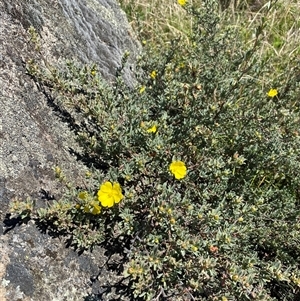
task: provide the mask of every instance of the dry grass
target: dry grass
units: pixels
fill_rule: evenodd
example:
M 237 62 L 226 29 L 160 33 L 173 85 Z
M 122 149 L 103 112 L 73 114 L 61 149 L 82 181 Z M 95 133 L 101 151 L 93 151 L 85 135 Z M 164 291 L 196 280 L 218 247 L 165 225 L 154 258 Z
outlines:
M 192 26 L 192 19 L 181 6 L 177 4 L 177 0 L 119 0 L 122 7 L 125 11 L 132 26 L 141 40 L 151 45 L 161 45 L 175 38 L 182 37 L 186 43 L 189 41 L 189 36 Z M 275 4 L 266 18 L 268 19 L 268 24 L 264 33 L 265 37 L 262 51 L 280 57 L 290 56 L 296 53 L 299 54 L 300 23 L 300 2 L 297 0 L 272 0 L 268 2 Z M 269 5 L 267 0 L 219 0 L 225 5 L 229 3 L 227 11 L 224 15 L 224 24 L 239 27 L 245 34 L 245 42 L 250 42 L 254 34 L 254 30 L 265 11 L 264 6 Z M 201 0 L 191 0 L 188 2 L 197 5 L 201 5 Z
M 271 2 L 276 2 L 266 17 L 263 13 L 264 7 L 256 12 L 247 12 L 247 14 L 242 14 L 239 19 L 235 20 L 235 24 L 241 28 L 245 28 L 245 42 L 251 43 L 256 28 L 260 20 L 264 17 L 266 20 L 266 26 L 263 32 L 263 40 L 259 50 L 258 56 L 262 60 L 271 62 L 272 68 L 269 72 L 268 77 L 264 79 L 264 84 L 280 82 L 284 79 L 288 80 L 290 72 L 292 72 L 299 64 L 300 50 L 300 46 L 299 42 L 300 38 L 300 21 L 299 17 L 300 11 L 300 3 L 296 0 L 282 0 L 274 1 Z M 252 32 L 252 37 L 248 34 Z
M 299 69 L 300 58 L 300 2 L 297 0 L 273 0 L 269 1 L 263 0 L 231 0 L 230 4 L 224 12 L 220 6 L 220 16 L 222 16 L 222 25 L 226 27 L 235 27 L 240 33 L 245 45 L 253 44 L 255 39 L 255 32 L 263 17 L 266 21 L 266 25 L 263 31 L 263 39 L 258 50 L 257 57 L 261 62 L 267 62 L 271 67 L 269 73 L 262 79 L 261 86 L 278 84 L 284 81 L 288 81 L 291 74 Z M 192 19 L 181 6 L 177 4 L 177 0 L 120 0 L 121 5 L 127 14 L 133 28 L 142 42 L 154 52 L 160 53 L 163 51 L 163 47 L 168 45 L 171 40 L 180 37 L 183 43 L 189 44 L 189 37 L 192 27 Z M 195 5 L 201 5 L 201 0 L 188 0 Z M 272 3 L 272 8 L 268 11 L 267 6 Z M 234 51 L 234 45 L 232 45 L 232 51 Z
M 192 23 L 192 19 L 188 16 L 183 8 L 179 5 L 178 5 L 176 0 L 124 0 L 120 0 L 120 4 L 126 13 L 132 26 L 138 35 L 140 40 L 152 44 L 158 44 L 165 43 L 172 39 L 180 37 L 188 41 L 188 36 L 191 31 Z

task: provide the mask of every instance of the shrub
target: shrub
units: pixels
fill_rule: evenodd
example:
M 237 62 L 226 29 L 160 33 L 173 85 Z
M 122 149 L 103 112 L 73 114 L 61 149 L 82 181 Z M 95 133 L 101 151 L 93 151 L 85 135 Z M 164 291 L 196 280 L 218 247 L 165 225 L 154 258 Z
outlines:
M 56 69 L 42 69 L 32 61 L 28 66 L 29 72 L 45 89 L 62 112 L 68 116 L 82 149 L 81 157 L 86 159 L 90 167 L 85 183 L 79 188 L 67 182 L 60 169 L 56 169 L 57 176 L 68 188 L 65 197 L 48 208 L 39 210 L 38 217 L 69 233 L 77 245 L 85 247 L 111 239 L 125 251 L 124 264 L 124 277 L 130 277 L 135 297 L 147 300 L 296 300 L 300 285 L 299 258 L 300 254 L 299 233 L 300 161 L 299 116 L 299 59 L 291 53 L 288 64 L 292 69 L 278 74 L 273 70 L 275 59 L 267 53 L 263 55 L 260 51 L 267 18 L 261 18 L 252 40 L 246 45 L 243 40 L 244 31 L 225 25 L 215 1 L 204 1 L 200 7 L 193 7 L 187 2 L 183 7 L 193 18 L 193 32 L 189 38 L 190 43 L 183 43 L 179 40 L 170 43 L 170 47 L 159 56 L 150 52 L 140 57 L 135 88 L 127 87 L 119 76 L 111 87 L 104 83 L 95 65 L 81 66 L 75 62 L 68 62 Z M 265 16 L 274 8 L 270 5 L 265 5 Z

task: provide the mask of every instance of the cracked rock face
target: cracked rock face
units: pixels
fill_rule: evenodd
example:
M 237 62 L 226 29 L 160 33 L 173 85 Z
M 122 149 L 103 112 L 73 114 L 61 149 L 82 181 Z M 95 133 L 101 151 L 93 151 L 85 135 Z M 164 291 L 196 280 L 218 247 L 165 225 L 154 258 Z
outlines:
M 99 247 L 96 247 L 93 252 L 86 251 L 80 255 L 73 250 L 66 248 L 63 242 L 58 238 L 54 238 L 42 233 L 37 228 L 32 220 L 28 224 L 24 224 L 11 230 L 9 233 L 0 237 L 0 256 L 1 260 L 0 267 L 1 284 L 0 289 L 0 301 L 13 301 L 20 300 L 25 301 L 29 300 L 46 301 L 65 301 L 111 300 L 108 294 L 105 299 L 97 297 L 102 286 L 113 286 L 118 280 L 118 276 L 107 270 L 105 266 L 106 260 L 105 251 Z M 111 297 L 117 298 L 117 294 L 113 290 L 110 293 Z M 96 282 L 92 282 L 92 277 L 99 274 Z
M 84 63 L 95 62 L 107 82 L 113 81 L 118 67 L 120 67 L 123 54 L 128 50 L 131 54 L 128 65 L 124 73 L 124 80 L 130 85 L 134 84 L 133 74 L 134 60 L 139 51 L 139 44 L 133 37 L 125 16 L 116 2 L 112 0 L 0 0 L 0 168 L 0 217 L 3 222 L 10 201 L 14 198 L 24 199 L 28 196 L 41 203 L 45 203 L 40 192 L 47 191 L 58 196 L 61 188 L 54 178 L 53 167 L 58 165 L 74 181 L 79 180 L 86 167 L 70 154 L 69 149 L 78 149 L 74 137 L 67 126 L 49 107 L 45 98 L 25 71 L 25 63 L 30 59 L 42 59 L 52 65 L 64 59 L 72 58 Z M 39 231 L 33 221 L 10 230 L 4 235 L 2 221 L 0 231 L 0 301 L 29 300 L 35 301 L 52 300 L 91 300 L 88 296 L 97 290 L 101 283 L 109 286 L 115 277 L 107 274 L 100 275 L 98 284 L 91 284 L 89 279 L 95 273 L 99 273 L 99 268 L 105 261 L 104 251 L 100 249 L 92 253 L 86 252 L 80 256 L 71 249 L 67 249 L 59 238 L 53 238 Z M 34 49 L 34 44 L 29 42 L 30 38 L 28 30 L 32 25 L 38 34 L 40 47 L 38 51 Z

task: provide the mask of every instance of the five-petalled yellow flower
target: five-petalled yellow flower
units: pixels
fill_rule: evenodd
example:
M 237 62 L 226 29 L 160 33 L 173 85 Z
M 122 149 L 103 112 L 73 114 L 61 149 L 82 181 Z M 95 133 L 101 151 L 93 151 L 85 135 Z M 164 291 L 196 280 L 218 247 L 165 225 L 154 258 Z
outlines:
M 182 6 L 184 6 L 186 4 L 186 0 L 178 0 L 178 4 Z
M 181 179 L 185 177 L 187 173 L 187 169 L 184 162 L 180 161 L 174 161 L 170 164 L 169 169 L 173 175 L 174 175 L 177 180 Z
M 270 89 L 268 93 L 267 94 L 268 96 L 272 98 L 278 95 L 278 93 L 277 89 Z
M 112 183 L 108 181 L 101 185 L 97 195 L 98 195 L 98 199 L 102 206 L 105 207 L 112 207 L 115 203 L 119 203 L 124 196 L 123 196 L 120 184 L 116 182 Z

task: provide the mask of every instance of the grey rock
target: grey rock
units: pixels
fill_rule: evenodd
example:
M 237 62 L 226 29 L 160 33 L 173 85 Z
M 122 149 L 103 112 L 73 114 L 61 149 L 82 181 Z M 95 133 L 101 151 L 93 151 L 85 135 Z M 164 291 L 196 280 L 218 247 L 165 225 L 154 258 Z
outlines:
M 113 82 L 124 52 L 129 51 L 131 55 L 123 76 L 127 85 L 134 85 L 133 71 L 135 59 L 141 47 L 135 39 L 124 14 L 115 0 L 0 0 L 0 217 L 3 222 L 10 203 L 15 198 L 24 199 L 29 196 L 41 204 L 46 205 L 40 192 L 44 190 L 58 196 L 62 193 L 60 185 L 54 180 L 53 166 L 60 166 L 69 178 L 75 182 L 80 180 L 86 166 L 77 160 L 70 152 L 70 148 L 80 151 L 73 134 L 66 123 L 62 121 L 49 105 L 45 96 L 26 73 L 25 64 L 29 59 L 41 59 L 50 64 L 56 64 L 65 59 L 75 59 L 84 63 L 95 62 L 107 82 Z M 100 300 L 92 297 L 92 292 L 97 293 L 104 285 L 111 286 L 118 280 L 118 276 L 104 268 L 100 269 L 106 262 L 105 251 L 97 247 L 93 253 L 86 251 L 80 255 L 70 248 L 66 248 L 63 240 L 58 237 L 54 238 L 38 230 L 33 220 L 20 226 L 17 219 L 8 232 L 1 221 L 0 231 L 0 300 L 7 301 L 25 300 L 37 301 Z M 39 46 L 36 50 L 34 43 L 30 42 L 29 26 L 35 27 L 39 40 Z M 108 300 L 118 295 L 113 290 L 104 297 Z M 100 272 L 98 280 L 91 283 L 90 277 Z
M 20 286 L 20 289 L 24 294 L 28 296 L 32 296 L 34 289 L 33 277 L 29 270 L 21 264 L 16 263 L 14 264 L 10 263 L 6 268 L 6 272 L 5 279 L 6 279 L 16 287 Z
M 102 286 L 112 286 L 117 283 L 120 277 L 107 269 L 105 264 L 107 259 L 105 255 L 105 250 L 96 246 L 93 252 L 85 251 L 80 255 L 71 248 L 66 248 L 64 244 L 60 238 L 54 238 L 42 233 L 37 228 L 33 220 L 28 223 L 16 227 L 7 234 L 0 237 L 0 273 L 1 277 L 0 292 L 0 300 L 7 300 L 11 301 L 20 300 L 36 300 L 40 301 L 57 300 L 62 301 L 89 300 L 88 298 L 98 294 Z M 116 298 L 118 294 L 112 289 L 111 296 Z M 90 280 L 94 276 L 99 275 L 94 283 Z M 104 300 L 111 300 L 107 294 Z M 98 297 L 94 297 L 94 300 L 103 300 Z M 116 263 L 120 259 L 115 256 Z

